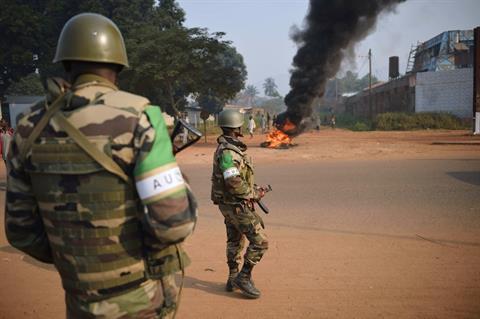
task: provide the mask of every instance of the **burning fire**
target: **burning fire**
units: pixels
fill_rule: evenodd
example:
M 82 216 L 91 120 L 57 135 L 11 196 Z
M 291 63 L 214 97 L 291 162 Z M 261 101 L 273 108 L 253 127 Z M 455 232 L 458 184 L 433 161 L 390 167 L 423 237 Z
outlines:
M 280 128 L 278 124 L 276 129 L 274 128 L 267 134 L 266 141 L 261 144 L 262 147 L 275 148 L 288 148 L 293 145 L 291 137 L 287 134 L 285 132 L 293 131 L 297 127 L 287 119 L 284 124 Z
M 281 131 L 275 128 L 273 128 L 267 135 L 266 142 L 265 140 L 266 147 L 272 148 L 276 148 L 287 147 L 291 144 L 292 140 L 288 135 Z

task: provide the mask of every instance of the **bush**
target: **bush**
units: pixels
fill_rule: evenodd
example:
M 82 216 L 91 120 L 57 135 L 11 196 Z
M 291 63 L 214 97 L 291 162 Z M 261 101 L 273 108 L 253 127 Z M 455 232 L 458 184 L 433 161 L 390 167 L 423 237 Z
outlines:
M 343 113 L 345 114 L 340 114 L 336 116 L 336 124 L 338 127 L 345 128 L 352 128 L 359 120 L 355 117 L 349 114 Z M 321 123 L 324 125 L 328 125 L 331 123 Z
M 468 127 L 456 116 L 446 113 L 415 113 L 411 114 L 403 113 L 384 113 L 377 116 L 375 122 L 375 128 L 378 130 L 383 130 L 387 131 L 392 130 L 405 130 L 428 129 L 464 129 Z
M 345 114 L 339 114 L 336 118 L 336 126 L 342 128 L 348 129 L 354 131 L 368 131 L 372 129 L 372 125 L 369 121 L 364 119 L 360 119 L 349 114 L 343 113 Z M 329 125 L 329 123 L 322 123 L 325 125 Z
M 415 125 L 413 123 L 413 117 L 405 113 L 384 113 L 377 116 L 375 123 L 375 128 L 378 130 L 408 130 L 412 129 Z
M 362 122 L 357 122 L 352 128 L 353 131 L 370 131 L 371 129 L 368 125 Z

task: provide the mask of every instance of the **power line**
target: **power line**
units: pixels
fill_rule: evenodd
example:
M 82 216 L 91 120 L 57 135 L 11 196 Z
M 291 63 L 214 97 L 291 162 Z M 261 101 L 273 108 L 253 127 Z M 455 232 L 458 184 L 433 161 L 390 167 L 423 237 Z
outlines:
M 364 58 L 362 66 L 358 69 L 358 74 L 361 75 L 361 72 L 366 64 L 366 63 L 368 59 L 368 55 L 367 57 L 365 56 L 358 56 Z

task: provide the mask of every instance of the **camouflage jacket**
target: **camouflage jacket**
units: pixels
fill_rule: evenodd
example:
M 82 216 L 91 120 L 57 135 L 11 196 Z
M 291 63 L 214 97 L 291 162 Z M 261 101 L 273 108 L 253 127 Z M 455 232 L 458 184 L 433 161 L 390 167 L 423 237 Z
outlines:
M 130 184 L 107 172 L 77 145 L 61 126 L 55 117 L 51 118 L 27 152 L 23 152 L 27 139 L 46 112 L 48 106 L 56 96 L 49 97 L 49 103 L 41 102 L 34 106 L 31 111 L 19 119 L 7 161 L 8 175 L 6 201 L 6 235 L 11 245 L 41 261 L 54 264 L 60 273 L 65 290 L 70 294 L 86 300 L 100 300 L 133 289 L 150 277 L 159 278 L 179 269 L 175 264 L 184 262 L 176 244 L 181 242 L 192 232 L 196 219 L 196 205 L 188 186 L 183 179 L 172 152 L 171 142 L 162 116 L 153 117 L 148 99 L 118 90 L 113 84 L 98 76 L 87 74 L 81 75 L 62 98 L 61 114 L 94 145 L 112 159 L 131 180 Z
M 212 184 L 211 199 L 216 204 L 236 204 L 246 200 L 254 200 L 258 199 L 258 193 L 254 181 L 253 163 L 248 158 L 246 152 L 247 146 L 238 139 L 231 137 L 222 135 L 217 140 L 218 146 L 215 152 L 213 162 Z

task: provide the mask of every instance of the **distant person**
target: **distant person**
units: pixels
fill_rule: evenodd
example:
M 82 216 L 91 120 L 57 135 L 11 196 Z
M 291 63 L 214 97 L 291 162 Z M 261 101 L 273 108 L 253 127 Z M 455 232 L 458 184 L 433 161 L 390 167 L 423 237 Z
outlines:
M 262 114 L 260 120 L 261 127 L 262 133 L 262 134 L 265 133 L 267 124 L 266 123 L 266 119 L 264 114 Z
M 330 123 L 331 124 L 331 128 L 334 129 L 335 129 L 336 125 L 336 119 L 335 115 L 332 115 Z
M 3 156 L 3 137 L 5 133 L 6 135 L 6 131 L 2 128 L 0 126 L 0 152 L 2 155 L 2 159 L 3 157 L 4 162 L 6 162 L 6 157 Z
M 188 140 L 188 131 L 186 127 L 183 130 L 182 138 L 183 140 L 183 144 L 187 144 Z M 189 118 L 187 113 L 185 113 L 184 118 L 185 122 L 188 123 L 189 123 Z
M 8 126 L 8 122 L 4 119 L 2 118 L 0 121 L 0 128 L 2 131 L 6 131 L 7 130 L 9 125 Z
M 267 130 L 270 130 L 270 124 L 271 118 L 270 113 L 267 112 Z
M 249 118 L 248 125 L 248 129 L 250 136 L 250 138 L 253 138 L 253 133 L 256 127 L 255 120 L 254 122 L 253 116 L 250 116 Z
M 1 149 L 2 157 L 4 161 L 5 162 L 7 158 L 8 152 L 10 148 L 10 142 L 11 142 L 14 131 L 13 128 L 8 128 L 6 131 L 2 129 L 1 136 Z
M 318 116 L 316 118 L 316 130 L 319 131 L 320 131 L 321 123 L 321 118 L 322 117 Z

